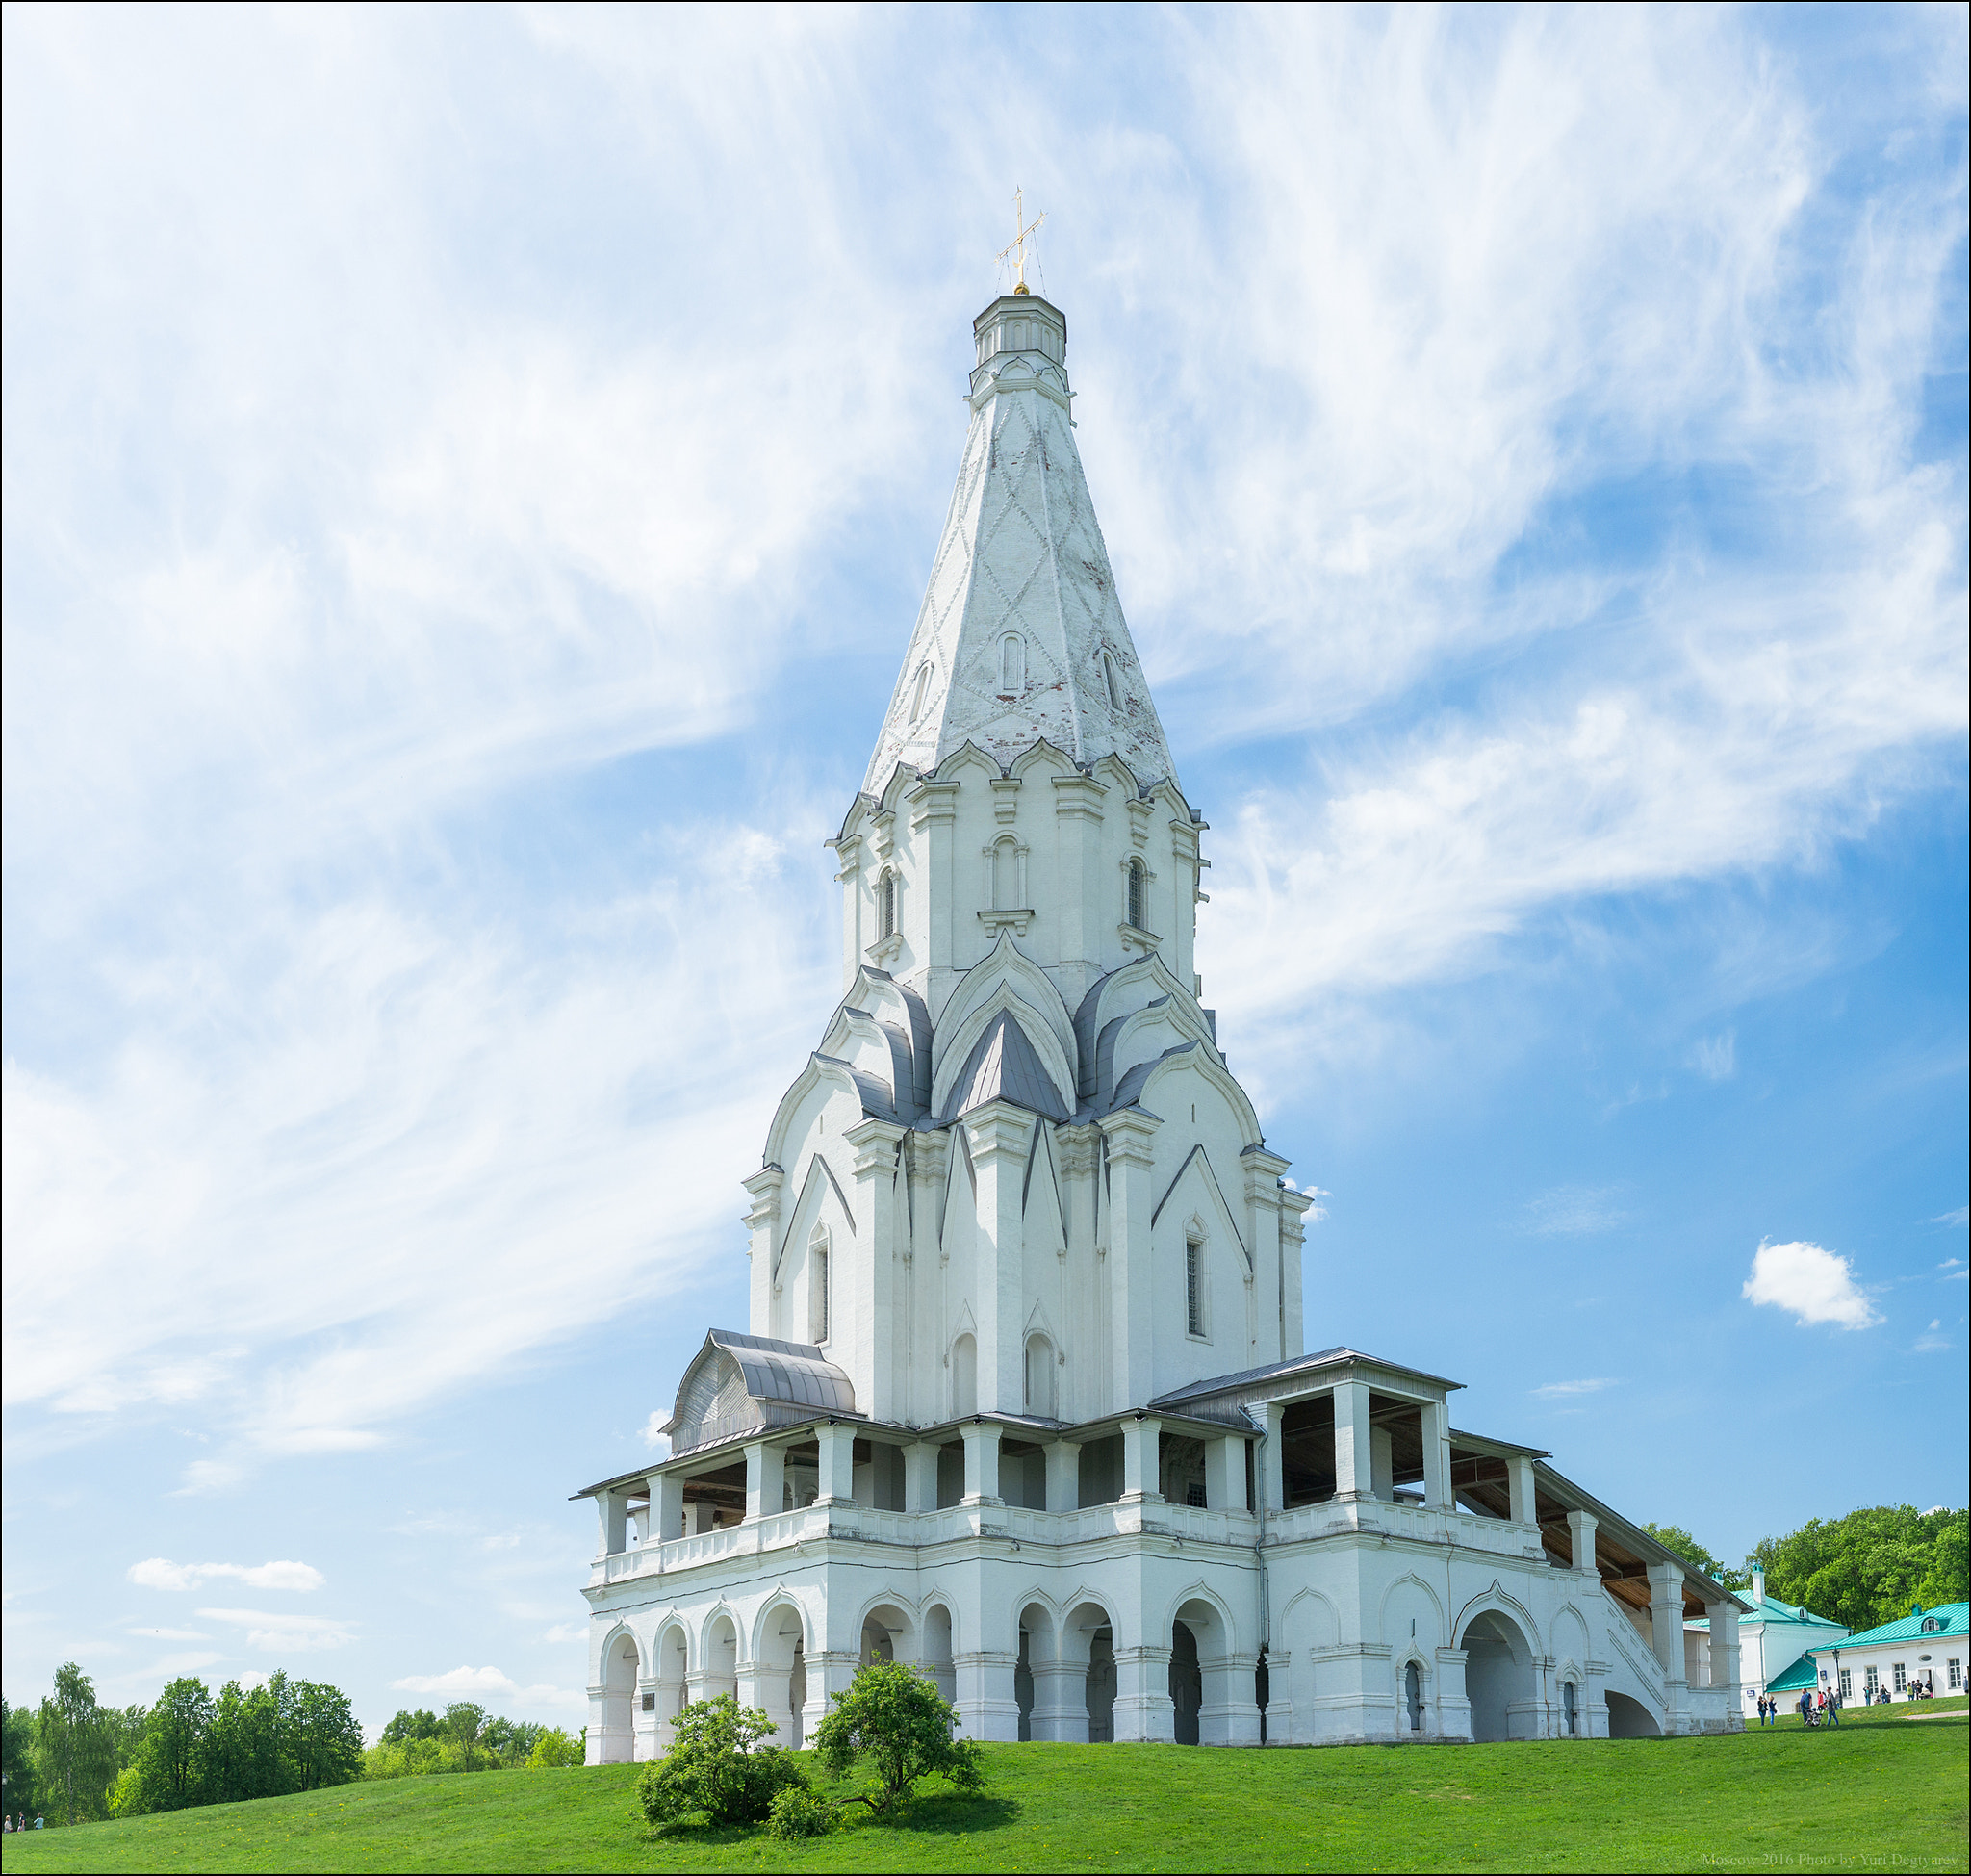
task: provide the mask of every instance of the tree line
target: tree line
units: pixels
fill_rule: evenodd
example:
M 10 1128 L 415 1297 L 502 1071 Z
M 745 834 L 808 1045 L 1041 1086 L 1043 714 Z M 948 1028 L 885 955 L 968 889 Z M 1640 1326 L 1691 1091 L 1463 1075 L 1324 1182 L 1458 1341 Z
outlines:
M 150 1707 L 118 1708 L 98 1702 L 91 1680 L 73 1661 L 58 1669 L 52 1693 L 38 1708 L 1 1705 L 0 1806 L 10 1815 L 65 1825 L 313 1790 L 354 1781 L 489 1770 L 579 1766 L 585 1758 L 585 1734 L 491 1715 L 474 1703 L 455 1703 L 443 1712 L 399 1711 L 368 1750 L 347 1698 L 338 1688 L 279 1674 L 249 1691 L 233 1680 L 215 1695 L 196 1677 L 174 1679 Z
M 1730 1589 L 1747 1590 L 1753 1565 L 1764 1571 L 1767 1593 L 1858 1632 L 1907 1615 L 1915 1605 L 1928 1608 L 1966 1600 L 1971 1587 L 1971 1517 L 1965 1509 L 1921 1511 L 1907 1505 L 1863 1507 L 1835 1520 L 1815 1519 L 1784 1536 L 1762 1538 L 1739 1569 L 1725 1565 L 1686 1529 L 1676 1526 L 1645 1526 L 1659 1542 Z
M 488 1770 L 566 1768 L 584 1763 L 586 1728 L 574 1736 L 562 1729 L 488 1715 L 484 1709 L 469 1701 L 450 1704 L 441 1715 L 425 1710 L 399 1710 L 382 1730 L 377 1743 L 365 1754 L 363 1777 L 383 1779 Z
M 216 1696 L 196 1678 L 174 1679 L 152 1706 L 120 1709 L 99 1703 L 91 1680 L 72 1661 L 58 1669 L 53 1689 L 38 1709 L 7 1707 L 4 1715 L 5 1809 L 61 1825 L 303 1791 L 349 1782 L 362 1775 L 363 1736 L 345 1694 L 333 1687 L 278 1674 L 251 1691 L 231 1681 Z

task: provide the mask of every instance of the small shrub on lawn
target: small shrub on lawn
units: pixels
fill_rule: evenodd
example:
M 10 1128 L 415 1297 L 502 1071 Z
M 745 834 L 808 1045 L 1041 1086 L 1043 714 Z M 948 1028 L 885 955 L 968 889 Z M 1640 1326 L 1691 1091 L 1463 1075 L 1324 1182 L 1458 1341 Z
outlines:
M 806 1776 L 789 1753 L 758 1743 L 776 1729 L 761 1709 L 741 1709 L 731 1695 L 685 1706 L 677 1720 L 674 1745 L 666 1757 L 648 1765 L 637 1781 L 637 1796 L 646 1816 L 653 1825 L 668 1825 L 700 1813 L 715 1825 L 760 1823 L 767 1818 L 777 1795 L 786 1789 L 806 1789 Z
M 768 1825 L 770 1835 L 783 1841 L 825 1836 L 836 1828 L 838 1821 L 837 1810 L 831 1801 L 803 1786 L 790 1786 L 777 1792 L 771 1803 Z
M 876 1663 L 860 1668 L 848 1691 L 834 1696 L 835 1705 L 816 1729 L 816 1756 L 826 1777 L 843 1777 L 859 1760 L 867 1761 L 878 1777 L 876 1786 L 854 1798 L 879 1815 L 895 1814 L 908 1805 L 918 1779 L 942 1775 L 958 1792 L 971 1794 L 983 1788 L 985 1780 L 978 1744 L 953 1738 L 958 1710 L 942 1699 L 934 1683 L 903 1663 Z

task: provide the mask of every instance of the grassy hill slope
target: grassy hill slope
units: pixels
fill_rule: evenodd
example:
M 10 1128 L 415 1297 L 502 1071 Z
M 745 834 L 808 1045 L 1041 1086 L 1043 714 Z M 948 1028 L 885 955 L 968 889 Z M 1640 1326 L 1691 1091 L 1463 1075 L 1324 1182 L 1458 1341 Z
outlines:
M 842 1870 L 1663 1869 L 1808 1859 L 1849 1868 L 1888 1854 L 1935 1868 L 1966 1868 L 1967 1727 L 1956 1718 L 1918 1719 L 1901 1709 L 1856 1715 L 1834 1734 L 1790 1727 L 1719 1739 L 1233 1752 L 1152 1747 L 1003 1746 L 987 1748 L 989 1792 L 976 1802 L 931 1795 L 906 1827 L 858 1824 L 827 1839 L 784 1846 L 755 1831 L 687 1831 L 653 1839 L 633 1807 L 634 1767 L 413 1779 L 4 1838 L 5 1870 Z

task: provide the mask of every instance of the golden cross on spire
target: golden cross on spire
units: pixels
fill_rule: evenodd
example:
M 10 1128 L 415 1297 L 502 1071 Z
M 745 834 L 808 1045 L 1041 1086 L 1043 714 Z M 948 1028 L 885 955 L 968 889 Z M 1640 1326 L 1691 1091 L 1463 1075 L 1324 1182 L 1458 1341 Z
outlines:
M 1000 251 L 996 258 L 1002 262 L 1011 256 L 1016 259 L 1016 281 L 1012 290 L 1015 295 L 1026 295 L 1030 291 L 1025 282 L 1024 275 L 1028 242 L 1045 220 L 1045 211 L 1041 212 L 1031 224 L 1024 225 L 1023 193 L 1016 186 L 1015 198 L 1015 219 L 1017 232 L 1014 242 Z

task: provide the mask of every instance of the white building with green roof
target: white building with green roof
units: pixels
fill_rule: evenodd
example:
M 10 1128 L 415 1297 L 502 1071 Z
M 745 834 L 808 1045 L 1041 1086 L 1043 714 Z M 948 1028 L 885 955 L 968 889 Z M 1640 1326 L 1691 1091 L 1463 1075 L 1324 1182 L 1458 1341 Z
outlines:
M 1787 1693 L 1815 1683 L 1811 1650 L 1843 1641 L 1849 1632 L 1842 1625 L 1767 1594 L 1763 1571 L 1753 1570 L 1752 1588 L 1744 1594 L 1751 1606 L 1739 1619 L 1742 1705 L 1747 1714 L 1753 1712 L 1760 1693 Z M 1686 1640 L 1694 1660 L 1708 1663 L 1709 1641 L 1707 1618 L 1686 1622 Z
M 1811 1650 L 1817 1684 L 1849 1700 L 1872 1701 L 1884 1689 L 1896 1698 L 1913 1694 L 1919 1688 L 1938 1696 L 1964 1693 L 1967 1624 L 1971 1604 L 1958 1602 L 1928 1609 L 1915 1605 L 1907 1616 Z

